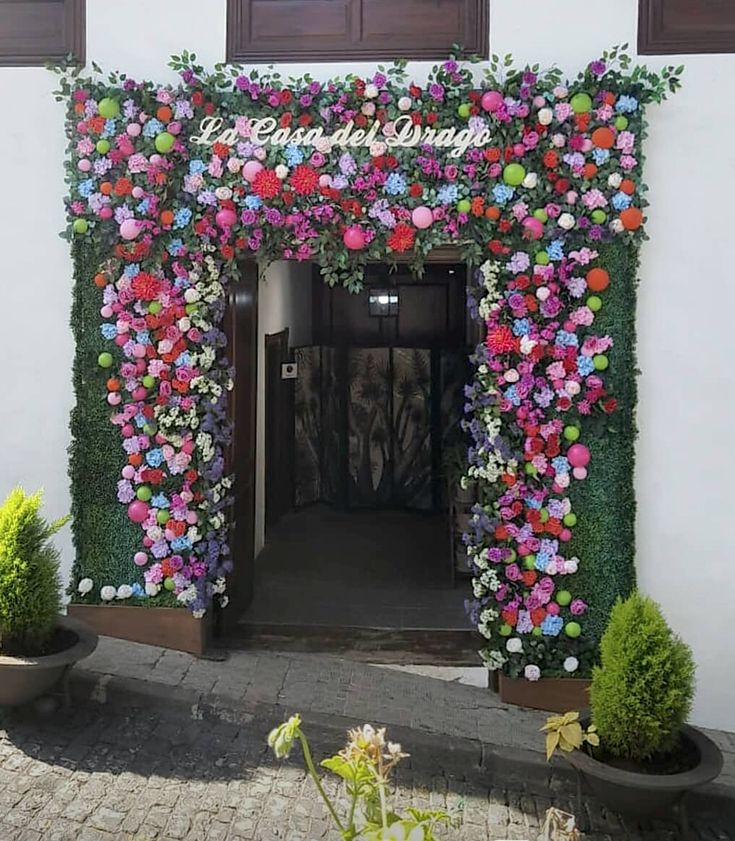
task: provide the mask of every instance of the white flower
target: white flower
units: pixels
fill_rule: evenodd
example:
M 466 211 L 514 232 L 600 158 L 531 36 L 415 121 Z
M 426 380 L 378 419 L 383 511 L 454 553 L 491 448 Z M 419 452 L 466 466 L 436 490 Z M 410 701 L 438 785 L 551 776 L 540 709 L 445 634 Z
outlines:
M 537 174 L 533 172 L 528 172 L 525 176 L 522 183 L 523 188 L 532 189 L 536 187 L 538 180 Z
M 199 609 L 197 610 L 192 611 L 192 616 L 196 619 L 202 619 L 207 611 L 204 609 Z
M 563 148 L 566 144 L 566 138 L 562 133 L 557 133 L 552 136 L 551 141 L 553 146 L 557 148 Z
M 324 154 L 328 154 L 331 150 L 333 143 L 332 137 L 326 136 L 322 136 L 316 140 L 315 147 L 318 151 Z
M 581 390 L 580 384 L 576 381 L 570 380 L 565 383 L 565 391 L 571 396 L 575 396 L 579 394 Z
M 520 653 L 523 649 L 523 644 L 521 639 L 516 637 L 512 637 L 507 640 L 506 644 L 506 648 L 509 653 Z
M 238 172 L 242 168 L 243 162 L 239 158 L 233 157 L 228 160 L 227 165 L 228 170 L 233 174 Z
M 532 681 L 537 681 L 541 677 L 541 673 L 540 668 L 536 665 L 530 664 L 525 667 L 524 672 L 524 676 L 527 680 Z
M 568 95 L 568 90 L 564 85 L 559 85 L 554 87 L 552 92 L 557 99 L 565 99 Z
M 480 651 L 480 655 L 486 668 L 491 671 L 495 671 L 501 668 L 508 659 L 498 650 L 493 650 L 487 649 Z
M 229 603 L 229 597 L 227 596 L 223 596 L 220 600 L 220 606 L 223 608 L 227 607 Z
M 124 584 L 119 586 L 117 590 L 116 597 L 119 600 L 123 600 L 132 597 L 133 593 L 132 586 Z
M 228 187 L 222 186 L 215 189 L 215 195 L 218 200 L 229 200 L 232 196 L 232 190 Z
M 558 220 L 558 224 L 562 229 L 567 230 L 571 230 L 575 225 L 575 219 L 573 215 L 568 213 L 562 213 Z
M 553 110 L 547 107 L 539 109 L 537 116 L 538 121 L 540 124 L 545 126 L 551 124 L 553 117 Z
M 262 147 L 258 147 L 254 150 L 253 154 L 256 159 L 261 161 L 265 160 L 267 154 L 266 150 Z
M 530 354 L 533 350 L 537 343 L 536 341 L 526 336 L 521 337 L 520 348 L 521 352 L 524 356 Z
M 567 559 L 565 563 L 565 574 L 572 574 L 577 573 L 579 560 L 576 557 L 575 558 Z
M 188 303 L 194 303 L 200 299 L 200 293 L 195 287 L 190 287 L 185 290 L 184 295 L 185 301 Z
M 191 327 L 191 322 L 189 318 L 183 316 L 177 323 L 178 329 L 183 333 L 188 332 Z
M 614 219 L 610 224 L 610 230 L 614 233 L 618 234 L 623 232 L 625 229 L 623 224 L 620 219 Z
M 289 172 L 288 167 L 282 164 L 276 165 L 275 171 L 276 175 L 280 180 L 284 180 L 288 176 Z
M 504 380 L 509 383 L 513 383 L 518 382 L 520 376 L 519 372 L 514 368 L 512 368 L 507 370 L 504 374 Z
M 160 589 L 160 585 L 152 582 L 147 582 L 145 585 L 145 590 L 146 594 L 150 597 L 154 597 L 159 593 Z
M 537 299 L 541 301 L 546 301 L 549 297 L 551 293 L 550 288 L 541 286 L 537 289 L 536 294 Z
M 365 86 L 364 96 L 368 99 L 373 99 L 377 97 L 379 92 L 378 86 L 372 83 L 370 83 Z
M 572 673 L 576 671 L 579 665 L 577 658 L 570 656 L 564 660 L 563 667 L 566 672 Z
M 116 598 L 117 591 L 114 586 L 106 585 L 101 588 L 100 592 L 100 596 L 103 601 L 111 601 Z
M 372 157 L 379 157 L 385 153 L 386 149 L 386 144 L 381 141 L 374 141 L 370 146 L 369 152 Z
M 78 588 L 78 592 L 83 595 L 85 595 L 90 592 L 93 588 L 93 580 L 90 578 L 84 578 L 79 581 Z
M 363 115 L 368 116 L 373 116 L 376 110 L 376 106 L 374 102 L 364 102 L 361 107 L 361 111 Z
M 400 111 L 407 111 L 411 109 L 412 105 L 411 99 L 407 96 L 404 96 L 399 99 L 397 104 Z
M 556 475 L 556 476 L 554 481 L 559 488 L 564 488 L 568 487 L 570 483 L 569 474 L 567 473 L 560 473 Z
M 608 176 L 607 182 L 610 187 L 614 189 L 618 189 L 621 184 L 623 179 L 621 173 L 613 173 Z

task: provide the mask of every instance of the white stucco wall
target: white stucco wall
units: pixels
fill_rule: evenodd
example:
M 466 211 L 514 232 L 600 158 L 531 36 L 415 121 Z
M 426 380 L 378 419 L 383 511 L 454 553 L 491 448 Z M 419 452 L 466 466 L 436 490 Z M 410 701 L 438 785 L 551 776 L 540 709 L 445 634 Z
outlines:
M 256 500 L 255 523 L 255 555 L 263 548 L 265 533 L 265 422 L 266 416 L 265 393 L 265 336 L 289 329 L 289 342 L 291 347 L 307 344 L 311 341 L 312 315 L 312 303 L 311 264 L 279 261 L 268 268 L 264 282 L 260 284 L 258 304 L 258 359 L 256 433 L 258 444 L 256 454 Z
M 726 679 L 735 673 L 735 651 L 729 643 L 731 607 L 735 594 L 729 543 L 730 497 L 727 487 L 735 462 L 729 442 L 732 406 L 729 340 L 735 288 L 728 278 L 730 195 L 735 156 L 730 139 L 735 122 L 729 103 L 735 56 L 686 56 L 685 88 L 661 108 L 651 108 L 646 180 L 651 189 L 648 230 L 652 240 L 643 247 L 639 311 L 640 425 L 636 479 L 638 498 L 638 573 L 641 586 L 659 600 L 672 624 L 692 644 L 699 667 L 699 686 L 693 719 L 700 724 L 735 729 L 735 699 Z M 63 224 L 63 111 L 50 95 L 54 80 L 44 69 L 1 69 L 0 74 L 2 201 L 0 213 L 0 281 L 3 297 L 0 355 L 4 365 L 0 415 L 0 495 L 15 483 L 46 487 L 48 514 L 55 516 L 69 509 L 66 468 L 72 349 L 68 325 L 71 271 L 66 244 L 55 236 Z M 107 68 L 163 80 L 174 78 L 166 63 L 168 56 L 187 47 L 204 63 L 211 64 L 224 58 L 225 0 L 181 0 L 87 0 L 88 56 Z M 572 74 L 605 47 L 626 41 L 635 44 L 637 0 L 561 0 L 553 4 L 540 0 L 492 0 L 491 39 L 494 53 L 512 52 L 517 60 L 557 65 Z M 364 69 L 360 65 L 309 65 L 308 70 L 318 78 Z M 68 531 L 60 540 L 67 570 L 71 561 Z M 668 62 L 667 58 L 645 57 L 650 67 Z M 418 80 L 425 72 L 425 64 L 410 68 Z

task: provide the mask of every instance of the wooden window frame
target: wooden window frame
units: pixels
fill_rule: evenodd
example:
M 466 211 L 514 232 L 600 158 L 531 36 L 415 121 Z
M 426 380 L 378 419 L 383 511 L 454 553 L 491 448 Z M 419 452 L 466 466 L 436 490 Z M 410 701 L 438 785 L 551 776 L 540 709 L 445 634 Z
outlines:
M 664 25 L 664 5 L 667 0 L 639 0 L 638 37 L 638 54 L 666 55 L 684 54 L 731 53 L 735 52 L 735 29 L 720 31 L 713 29 L 698 32 L 693 28 L 688 31 L 672 30 Z
M 35 48 L 25 53 L 0 53 L 0 66 L 42 66 L 49 61 L 61 60 L 65 59 L 71 55 L 74 61 L 82 66 L 85 62 L 86 54 L 86 0 L 63 0 L 64 14 L 63 41 L 58 52 L 50 55 L 41 49 L 41 45 L 37 44 Z
M 226 47 L 226 61 L 231 63 L 246 64 L 273 63 L 277 62 L 294 63 L 314 61 L 325 62 L 358 61 L 390 61 L 394 59 L 421 60 L 441 60 L 447 58 L 447 53 L 439 54 L 435 48 L 425 48 L 418 45 L 410 49 L 401 49 L 401 55 L 394 55 L 393 51 L 362 47 L 346 48 L 325 52 L 321 50 L 306 50 L 296 53 L 289 49 L 255 48 L 244 39 L 247 21 L 246 5 L 250 0 L 227 0 Z M 468 0 L 473 4 L 474 24 L 472 30 L 475 36 L 474 42 L 465 46 L 459 56 L 478 55 L 483 58 L 489 58 L 489 0 Z

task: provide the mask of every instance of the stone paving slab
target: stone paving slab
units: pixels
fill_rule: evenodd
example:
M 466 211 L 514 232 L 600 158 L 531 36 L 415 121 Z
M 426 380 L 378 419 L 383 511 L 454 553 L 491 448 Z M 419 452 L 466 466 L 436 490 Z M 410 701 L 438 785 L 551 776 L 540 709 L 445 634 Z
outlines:
M 571 777 L 569 766 L 562 760 L 547 765 L 543 754 L 544 742 L 539 731 L 548 714 L 501 703 L 497 695 L 486 689 L 322 655 L 231 650 L 228 660 L 216 662 L 157 647 L 102 637 L 97 651 L 74 671 L 76 695 L 101 702 L 128 704 L 143 703 L 148 707 L 176 708 L 191 718 L 249 721 L 255 715 L 272 722 L 296 711 L 326 732 L 339 732 L 364 721 L 384 724 L 420 746 L 416 749 L 431 763 L 438 748 L 448 755 L 444 760 L 457 770 L 469 766 L 482 770 L 502 769 L 534 781 L 540 791 L 558 777 Z M 720 746 L 726 759 L 723 772 L 714 784 L 702 790 L 700 796 L 735 799 L 735 734 L 705 730 Z
M 297 752 L 288 762 L 276 762 L 265 747 L 266 723 L 255 717 L 248 721 L 194 720 L 183 718 L 173 709 L 124 709 L 88 703 L 77 704 L 69 715 L 44 719 L 15 715 L 0 720 L 0 840 L 7 841 L 338 841 Z M 434 766 L 419 771 L 410 761 L 399 767 L 395 790 L 396 805 L 455 809 L 463 818 L 462 828 L 446 834 L 447 841 L 536 841 L 545 811 L 551 806 L 574 811 L 573 789 L 561 781 L 539 793 L 520 779 L 509 781 L 501 775 L 475 775 L 448 770 L 435 754 Z M 658 821 L 636 828 L 588 800 L 586 818 L 591 822 L 584 841 L 677 841 L 674 824 Z M 694 813 L 692 841 L 735 841 L 732 829 L 734 817 L 715 808 Z M 339 748 L 343 740 L 317 731 L 311 743 L 317 760 Z M 337 794 L 336 782 L 327 783 L 330 794 Z M 403 748 L 413 753 L 413 742 L 404 742 Z M 314 736 L 307 717 L 306 732 Z

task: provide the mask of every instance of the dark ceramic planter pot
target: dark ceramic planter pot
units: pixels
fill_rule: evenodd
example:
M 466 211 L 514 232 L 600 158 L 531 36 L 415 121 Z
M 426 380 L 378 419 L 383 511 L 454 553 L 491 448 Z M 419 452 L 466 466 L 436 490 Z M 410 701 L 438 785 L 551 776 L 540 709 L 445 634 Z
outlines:
M 38 698 L 54 687 L 75 663 L 90 655 L 96 648 L 98 640 L 97 634 L 84 623 L 66 616 L 59 616 L 58 626 L 74 634 L 77 641 L 65 650 L 45 656 L 23 658 L 0 655 L 0 706 L 17 706 L 25 704 Z
M 686 838 L 688 830 L 684 800 L 688 792 L 714 780 L 722 771 L 723 759 L 720 750 L 708 737 L 694 727 L 686 725 L 681 730 L 682 738 L 699 758 L 697 764 L 687 771 L 671 774 L 644 774 L 617 768 L 599 761 L 583 751 L 573 751 L 565 756 L 577 772 L 579 784 L 578 793 L 581 800 L 583 783 L 600 802 L 610 809 L 632 819 L 641 819 L 671 815 L 675 810 L 679 810 L 682 838 Z M 590 718 L 582 716 L 583 726 L 587 726 Z M 583 810 L 578 807 L 578 813 L 583 815 Z

